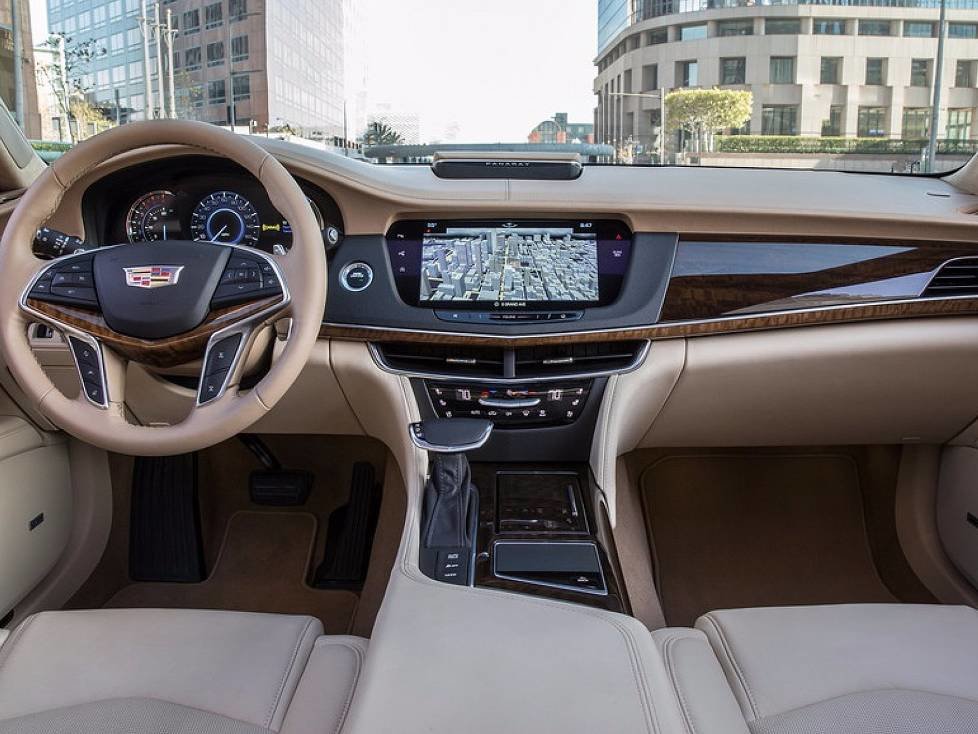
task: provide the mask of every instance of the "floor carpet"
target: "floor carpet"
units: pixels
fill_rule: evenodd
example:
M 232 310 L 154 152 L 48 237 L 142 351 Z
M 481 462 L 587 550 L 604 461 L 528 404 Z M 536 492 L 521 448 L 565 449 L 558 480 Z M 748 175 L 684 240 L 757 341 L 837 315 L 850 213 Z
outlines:
M 691 625 L 699 615 L 714 609 L 778 605 L 896 601 L 877 573 L 868 539 L 856 463 L 844 455 L 728 455 L 718 454 L 668 456 L 647 467 L 640 480 L 659 593 L 668 625 Z
M 107 603 L 107 607 L 203 608 L 313 615 L 321 619 L 328 634 L 344 634 L 350 630 L 358 599 L 356 594 L 346 591 L 313 589 L 305 583 L 317 532 L 316 516 L 302 512 L 266 512 L 240 511 L 230 518 L 216 564 L 207 580 L 201 583 L 133 583 L 119 590 Z

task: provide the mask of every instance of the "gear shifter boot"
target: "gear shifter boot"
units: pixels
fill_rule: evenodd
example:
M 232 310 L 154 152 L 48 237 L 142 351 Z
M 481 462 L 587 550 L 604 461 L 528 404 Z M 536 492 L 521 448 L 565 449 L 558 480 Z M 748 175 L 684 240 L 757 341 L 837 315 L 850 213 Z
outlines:
M 430 477 L 425 489 L 423 518 L 428 526 L 423 529 L 422 538 L 424 547 L 470 547 L 472 539 L 469 535 L 468 521 L 469 507 L 475 494 L 471 481 L 469 463 L 464 454 L 435 454 L 432 461 Z
M 421 570 L 429 577 L 449 583 L 466 585 L 470 582 L 478 520 L 478 490 L 472 483 L 469 463 L 464 451 L 480 447 L 487 441 L 492 429 L 491 422 L 471 419 L 436 419 L 410 425 L 410 434 L 415 444 L 429 452 L 431 459 L 429 478 L 425 487 L 422 506 L 420 564 Z

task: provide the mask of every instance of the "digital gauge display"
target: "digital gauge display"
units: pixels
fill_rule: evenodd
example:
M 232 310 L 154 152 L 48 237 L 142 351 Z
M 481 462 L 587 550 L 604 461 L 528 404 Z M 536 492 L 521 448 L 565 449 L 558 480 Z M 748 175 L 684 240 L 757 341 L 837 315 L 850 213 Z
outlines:
M 176 206 L 176 197 L 171 191 L 159 190 L 147 193 L 135 201 L 130 208 L 126 218 L 126 232 L 130 243 L 153 242 L 169 239 L 180 239 L 182 229 Z
M 194 240 L 225 244 L 240 244 L 257 247 L 262 230 L 261 220 L 255 207 L 249 200 L 238 194 L 230 191 L 219 191 L 208 195 L 198 203 L 191 217 L 191 232 Z

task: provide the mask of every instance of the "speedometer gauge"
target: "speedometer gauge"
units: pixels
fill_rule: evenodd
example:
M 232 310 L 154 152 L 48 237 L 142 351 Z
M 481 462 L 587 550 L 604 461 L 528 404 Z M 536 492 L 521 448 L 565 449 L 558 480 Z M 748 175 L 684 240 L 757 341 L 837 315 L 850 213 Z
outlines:
M 260 218 L 253 204 L 239 194 L 228 191 L 220 191 L 207 195 L 194 209 L 191 220 L 191 232 L 194 240 L 218 243 L 239 244 L 257 246 L 261 228 Z
M 130 243 L 151 242 L 169 239 L 179 239 L 181 235 L 181 226 L 176 211 L 174 194 L 169 191 L 160 190 L 147 193 L 135 201 L 128 212 L 126 220 L 126 232 Z

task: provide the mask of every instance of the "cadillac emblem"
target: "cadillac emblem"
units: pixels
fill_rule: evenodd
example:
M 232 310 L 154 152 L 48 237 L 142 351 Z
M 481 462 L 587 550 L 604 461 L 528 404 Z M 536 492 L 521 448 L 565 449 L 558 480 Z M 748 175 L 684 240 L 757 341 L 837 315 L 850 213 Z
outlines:
M 184 266 L 153 265 L 149 266 L 130 267 L 124 268 L 127 286 L 142 288 L 158 288 L 173 285 L 177 283 Z

